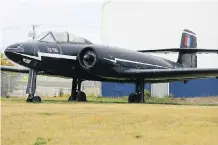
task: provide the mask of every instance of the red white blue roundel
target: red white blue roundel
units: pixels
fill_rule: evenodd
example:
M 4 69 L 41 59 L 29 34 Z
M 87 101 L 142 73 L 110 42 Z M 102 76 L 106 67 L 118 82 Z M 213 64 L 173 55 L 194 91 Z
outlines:
M 192 40 L 192 36 L 190 35 L 186 35 L 185 37 L 184 44 L 185 46 L 190 47 L 191 45 Z

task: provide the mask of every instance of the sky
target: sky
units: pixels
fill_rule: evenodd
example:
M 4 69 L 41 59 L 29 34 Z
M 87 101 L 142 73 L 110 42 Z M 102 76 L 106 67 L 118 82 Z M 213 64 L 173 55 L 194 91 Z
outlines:
M 101 8 L 105 1 L 83 1 L 79 0 L 75 1 L 61 0 L 62 1 L 48 0 L 1 0 L 0 13 L 0 47 L 4 48 L 8 45 L 15 42 L 24 41 L 28 39 L 28 34 L 31 29 L 31 25 L 35 24 L 40 26 L 36 28 L 37 34 L 39 34 L 44 31 L 50 30 L 61 31 L 68 31 L 72 33 L 86 38 L 95 43 L 101 43 L 100 33 L 101 19 Z
M 189 2 L 149 2 L 145 3 L 139 2 L 131 2 L 125 3 L 111 2 L 104 6 L 103 12 L 102 23 L 102 42 L 105 44 L 131 49 L 139 50 L 167 48 L 178 48 L 180 45 L 182 31 L 185 29 L 188 29 L 196 33 L 197 38 L 197 42 L 198 48 L 214 49 L 218 50 L 218 1 L 214 2 L 195 2 L 191 1 Z M 198 67 L 209 68 L 218 67 L 218 59 L 217 54 L 198 54 Z M 178 54 L 159 54 L 157 55 L 173 61 L 177 61 Z M 156 56 L 157 54 L 151 54 Z
M 36 29 L 38 34 L 42 32 L 47 30 L 66 31 L 66 30 L 81 36 L 85 37 L 95 43 L 102 43 L 101 38 L 101 22 L 102 6 L 103 4 L 114 0 L 0 0 L 1 5 L 0 6 L 0 48 L 5 47 L 10 44 L 19 41 L 24 41 L 28 39 L 28 33 L 31 29 L 30 25 L 36 24 L 40 26 Z M 161 1 L 159 0 L 144 0 L 147 1 Z M 115 0 L 118 1 L 130 1 L 128 0 Z M 141 1 L 143 0 L 136 0 Z M 176 1 L 182 1 L 178 0 Z
M 107 41 L 102 41 L 101 35 L 102 27 L 102 5 L 110 0 L 85 0 L 22 0 L 0 0 L 1 3 L 0 8 L 0 48 L 3 47 L 4 48 L 8 45 L 15 42 L 24 41 L 28 39 L 28 34 L 31 29 L 31 25 L 35 24 L 40 26 L 36 28 L 37 34 L 41 33 L 48 30 L 63 31 L 68 31 L 77 35 L 82 36 L 88 39 L 94 43 L 104 43 Z M 120 38 L 115 37 L 117 29 L 111 29 L 111 33 L 113 38 L 109 40 L 113 41 L 109 44 L 114 44 L 120 46 L 131 46 Z M 140 31 L 135 31 L 135 26 L 123 25 L 122 18 L 116 21 L 115 23 L 112 19 L 111 23 L 113 23 L 117 26 L 122 26 L 119 28 L 125 28 L 133 30 L 132 33 L 140 33 Z M 117 12 L 110 13 L 116 15 L 122 12 L 122 9 L 116 9 Z M 146 16 L 146 14 L 139 11 L 136 16 L 141 15 Z M 139 41 L 139 39 L 134 39 L 133 43 Z M 155 48 L 154 43 L 145 43 L 154 46 Z M 142 29 L 147 32 L 146 26 Z M 128 13 L 127 18 L 133 14 Z M 148 25 L 147 21 L 144 26 Z M 108 37 L 110 32 L 107 32 Z M 143 37 L 139 38 L 143 40 Z M 116 43 L 117 40 L 120 43 Z M 169 0 L 163 0 L 166 1 L 171 1 Z M 142 1 L 138 0 L 137 2 Z M 159 0 L 152 0 L 157 1 Z M 191 0 L 196 1 L 198 0 Z M 163 46 L 162 44 L 159 45 Z

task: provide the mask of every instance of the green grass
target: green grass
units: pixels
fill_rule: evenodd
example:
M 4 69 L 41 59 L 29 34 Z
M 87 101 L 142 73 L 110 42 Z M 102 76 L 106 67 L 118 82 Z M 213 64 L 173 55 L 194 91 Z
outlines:
M 127 103 L 128 101 L 128 97 L 114 97 L 110 98 L 100 97 L 91 96 L 87 96 L 87 102 L 90 103 Z M 68 102 L 68 97 L 66 96 L 62 96 L 64 97 L 42 97 L 43 104 L 44 103 L 53 103 L 51 104 L 56 103 L 77 103 L 73 101 L 74 102 Z M 27 99 L 24 97 L 8 97 L 10 98 L 1 97 L 1 100 L 4 101 L 8 101 L 14 103 L 12 102 L 16 103 L 19 102 L 23 102 Z
M 35 145 L 46 145 L 47 143 L 45 139 L 40 137 L 39 136 L 34 144 Z
M 217 102 L 213 103 L 214 102 L 210 103 L 204 101 L 202 102 L 197 102 L 187 101 L 191 98 L 173 98 L 169 96 L 167 96 L 162 98 L 154 97 L 145 97 L 145 104 L 159 104 L 184 105 L 194 105 L 213 106 L 217 106 L 218 104 Z M 87 102 L 80 102 L 83 103 L 95 103 L 93 104 L 100 103 L 109 103 L 124 104 L 128 103 L 128 97 L 109 97 L 107 98 L 99 96 L 87 96 Z M 43 103 L 47 103 L 58 104 L 62 103 L 66 104 L 73 103 L 79 103 L 74 101 L 73 102 L 69 102 L 67 101 L 68 99 L 67 94 L 66 96 L 58 97 L 42 97 L 42 99 Z M 24 97 L 8 97 L 10 98 L 1 97 L 1 100 L 4 101 L 8 101 L 12 103 L 14 103 L 21 102 L 19 103 L 25 102 L 26 98 Z M 216 99 L 217 100 L 218 102 L 218 99 Z M 207 98 L 206 96 L 205 98 Z

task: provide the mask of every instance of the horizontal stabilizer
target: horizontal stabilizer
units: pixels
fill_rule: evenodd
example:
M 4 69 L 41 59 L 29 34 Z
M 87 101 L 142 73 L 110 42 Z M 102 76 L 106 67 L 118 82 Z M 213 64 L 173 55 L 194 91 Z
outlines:
M 201 54 L 202 53 L 207 53 L 205 54 L 210 53 L 217 53 L 218 55 L 218 49 L 212 49 L 196 48 L 185 48 L 187 49 L 181 48 L 168 48 L 166 49 L 149 50 L 138 50 L 138 52 L 149 53 L 163 53 L 167 54 L 168 53 L 178 53 L 176 52 L 185 53 L 197 53 Z

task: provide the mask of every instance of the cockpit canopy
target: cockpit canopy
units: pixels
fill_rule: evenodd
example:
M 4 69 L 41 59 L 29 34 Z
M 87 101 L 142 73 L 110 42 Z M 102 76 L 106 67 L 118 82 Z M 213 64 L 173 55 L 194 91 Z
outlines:
M 36 37 L 34 40 L 48 42 L 66 43 L 70 43 L 83 44 L 93 44 L 90 41 L 82 37 L 75 35 L 71 33 L 65 32 L 60 32 L 46 31 L 48 32 L 44 32 Z

